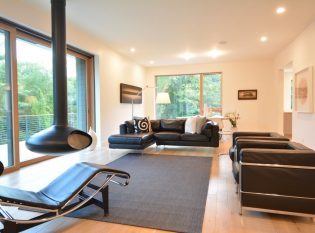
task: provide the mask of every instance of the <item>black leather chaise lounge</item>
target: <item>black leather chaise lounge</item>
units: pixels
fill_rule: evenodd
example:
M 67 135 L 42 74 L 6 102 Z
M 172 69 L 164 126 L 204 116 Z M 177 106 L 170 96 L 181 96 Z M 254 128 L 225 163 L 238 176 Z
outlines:
M 15 233 L 68 214 L 78 209 L 94 204 L 100 207 L 104 210 L 104 215 L 108 215 L 108 186 L 110 182 L 124 186 L 128 185 L 130 177 L 130 175 L 126 172 L 114 169 L 107 166 L 83 162 L 74 165 L 67 170 L 50 183 L 49 185 L 37 192 L 28 191 L 2 186 L 0 186 L 0 221 L 4 224 L 4 229 L 0 232 L 9 233 Z M 43 212 L 43 214 L 37 217 L 28 220 L 16 219 L 5 209 L 5 206 L 11 206 L 20 207 L 27 210 Z M 92 184 L 92 180 L 102 174 L 104 175 L 104 180 L 99 186 Z M 94 198 L 97 193 L 102 193 L 102 202 Z M 93 190 L 92 194 L 87 195 L 84 188 L 89 188 Z

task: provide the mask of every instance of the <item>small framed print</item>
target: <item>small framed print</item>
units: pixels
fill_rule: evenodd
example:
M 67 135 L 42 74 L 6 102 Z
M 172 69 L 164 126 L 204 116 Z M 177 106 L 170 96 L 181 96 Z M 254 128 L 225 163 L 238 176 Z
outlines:
M 238 90 L 238 100 L 257 100 L 257 90 L 255 89 L 251 90 Z

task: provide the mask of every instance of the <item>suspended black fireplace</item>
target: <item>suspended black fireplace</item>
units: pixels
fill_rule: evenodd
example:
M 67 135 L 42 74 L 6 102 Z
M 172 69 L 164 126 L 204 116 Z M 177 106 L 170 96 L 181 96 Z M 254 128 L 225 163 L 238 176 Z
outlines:
M 66 0 L 51 0 L 52 37 L 53 65 L 54 115 L 54 121 L 52 126 L 31 136 L 26 142 L 27 148 L 33 152 L 49 154 L 62 154 L 74 152 L 88 147 L 92 142 L 91 136 L 85 132 L 79 130 L 68 126 L 67 99 L 67 83 L 66 60 L 66 31 L 65 14 Z

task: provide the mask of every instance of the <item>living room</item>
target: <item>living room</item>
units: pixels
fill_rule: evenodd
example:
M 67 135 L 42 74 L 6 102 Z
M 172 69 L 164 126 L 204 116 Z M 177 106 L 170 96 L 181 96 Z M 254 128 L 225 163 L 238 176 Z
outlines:
M 119 133 L 119 125 L 132 118 L 132 105 L 120 103 L 120 83 L 128 84 L 143 88 L 143 104 L 134 104 L 134 116 L 148 116 L 151 120 L 156 118 L 156 76 L 214 73 L 222 73 L 221 105 L 223 114 L 236 111 L 240 116 L 237 127 L 237 131 L 255 131 L 284 133 L 284 104 L 286 96 L 284 96 L 284 71 L 289 68 L 295 74 L 314 65 L 315 4 L 312 0 L 294 1 L 277 1 L 271 0 L 260 2 L 244 1 L 237 3 L 230 0 L 220 1 L 186 1 L 181 11 L 182 2 L 178 1 L 171 2 L 167 1 L 146 3 L 139 1 L 135 4 L 128 3 L 93 1 L 87 5 L 82 1 L 69 1 L 66 6 L 67 18 L 67 43 L 76 48 L 94 56 L 94 89 L 90 92 L 93 104 L 86 111 L 91 112 L 89 125 L 95 130 L 97 139 L 96 150 L 89 155 L 86 151 L 81 155 L 66 155 L 33 165 L 29 162 L 21 163 L 14 169 L 5 169 L 11 174 L 2 177 L 1 184 L 26 189 L 36 189 L 47 185 L 47 181 L 52 180 L 68 167 L 68 163 L 83 161 L 92 161 L 98 163 L 107 163 L 127 153 L 129 150 L 108 150 L 108 136 Z M 211 171 L 207 202 L 202 232 L 229 232 L 233 230 L 255 232 L 312 232 L 315 228 L 315 223 L 304 218 L 253 213 L 240 217 L 237 212 L 237 197 L 235 193 L 226 196 L 225 192 L 235 191 L 228 156 L 217 156 L 218 152 L 212 148 L 178 147 L 167 147 L 158 150 L 153 146 L 145 150 L 144 153 L 162 154 L 210 155 L 214 157 Z M 1 18 L 33 30 L 51 37 L 50 1 L 30 0 L 26 1 L 10 0 L 1 0 L 0 5 L 0 14 Z M 158 230 L 72 218 L 66 218 L 55 220 L 33 229 L 38 232 L 163 232 Z M 315 115 L 312 111 L 305 113 L 292 110 L 292 131 L 291 140 L 314 149 Z M 238 90 L 257 90 L 257 100 L 238 100 Z M 214 46 L 227 53 L 212 59 L 205 55 Z M 34 174 L 41 174 L 54 165 L 56 170 L 37 178 L 36 183 L 28 180 Z M 220 141 L 219 153 L 227 151 L 231 144 Z M 158 36 L 151 31 L 155 26 L 161 35 L 162 27 L 169 36 Z M 278 6 L 285 6 L 286 12 L 278 15 L 275 11 Z M 192 58 L 186 59 L 179 56 L 189 51 Z M 185 45 L 178 51 L 171 50 L 176 44 Z M 202 50 L 198 45 L 198 41 L 202 44 L 209 44 Z M 224 217 L 233 222 L 224 226 Z M 231 203 L 232 209 L 224 207 L 225 202 Z M 261 42 L 261 36 L 268 36 L 267 41 Z M 206 28 L 211 28 L 212 33 L 205 33 Z M 0 22 L 1 29 L 5 29 L 4 22 Z M 211 208 L 210 201 L 215 203 L 215 208 Z M 211 10 L 214 18 L 206 14 Z M 194 14 L 187 16 L 193 10 Z M 192 35 L 198 32 L 200 36 Z M 125 192 L 123 187 L 119 192 Z M 225 26 L 220 27 L 218 22 Z M 112 35 L 105 32 L 111 31 Z

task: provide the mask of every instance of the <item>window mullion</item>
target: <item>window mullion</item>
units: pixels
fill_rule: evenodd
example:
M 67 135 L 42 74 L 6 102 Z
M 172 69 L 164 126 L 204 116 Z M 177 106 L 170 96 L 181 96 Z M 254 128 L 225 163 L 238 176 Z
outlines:
M 205 111 L 204 106 L 203 91 L 203 77 L 204 79 L 202 72 L 200 75 L 200 115 L 204 115 L 204 109 Z
M 18 102 L 18 95 L 17 74 L 17 69 L 16 48 L 16 37 L 17 33 L 15 28 L 11 28 L 13 29 L 10 32 L 11 60 L 11 70 L 12 92 L 12 108 L 13 126 L 12 124 L 13 132 L 13 136 L 14 148 L 13 146 L 14 154 L 14 159 L 15 165 L 17 169 L 20 167 L 20 163 L 19 142 L 19 125 Z

